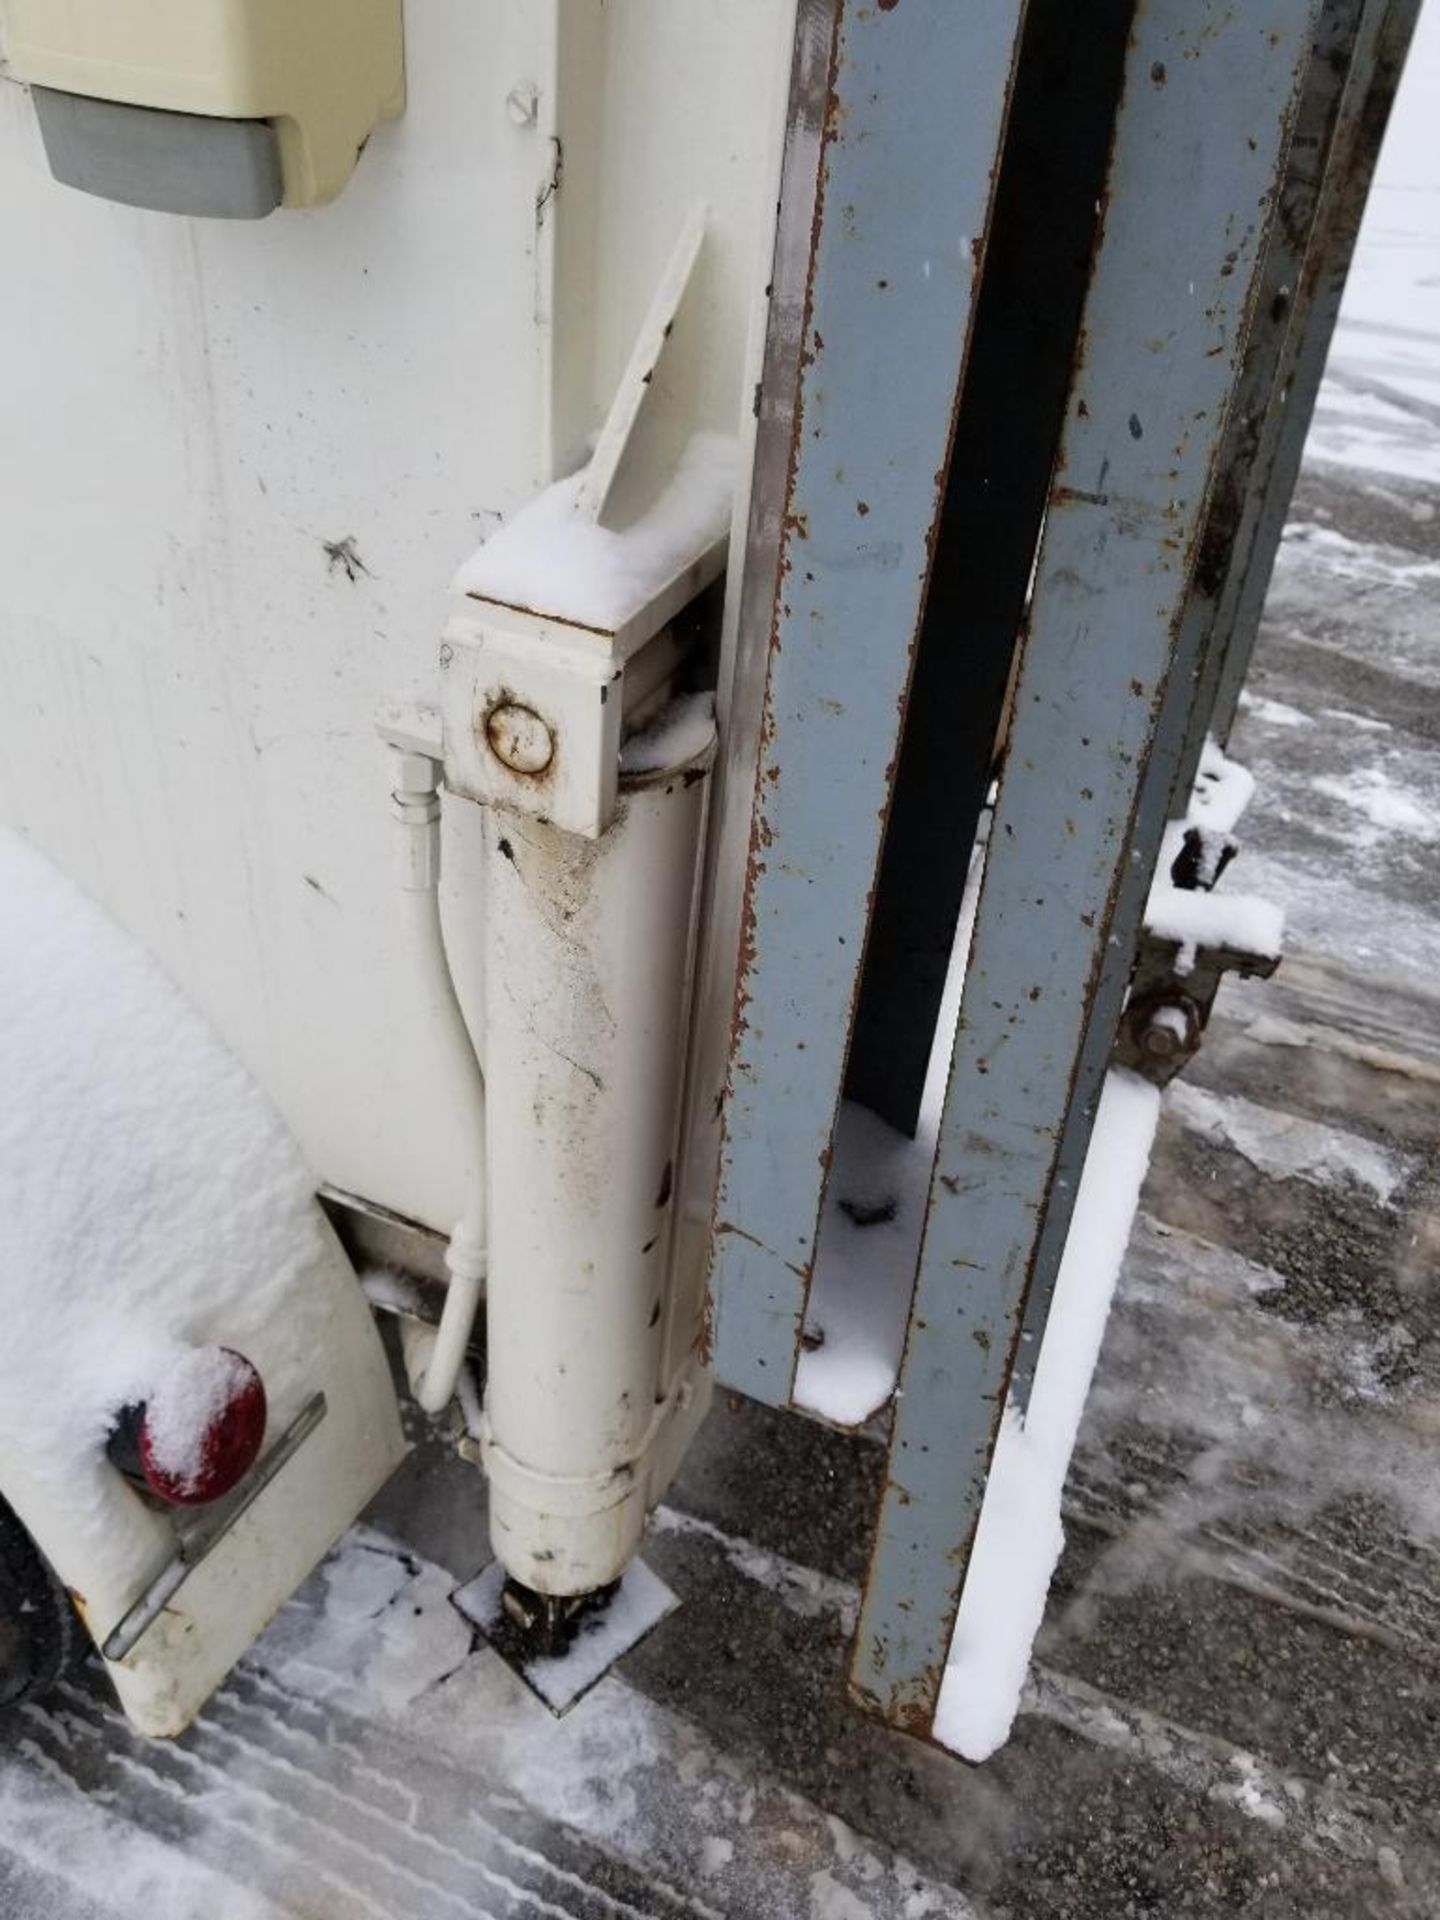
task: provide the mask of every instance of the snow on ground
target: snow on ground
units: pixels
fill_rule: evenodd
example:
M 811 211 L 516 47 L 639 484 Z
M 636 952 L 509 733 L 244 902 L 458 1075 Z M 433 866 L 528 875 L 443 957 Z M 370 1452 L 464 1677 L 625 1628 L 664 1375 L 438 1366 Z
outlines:
M 1272 727 L 1301 727 L 1314 725 L 1313 717 L 1286 703 L 1262 698 L 1247 691 L 1241 692 L 1239 705 L 1243 711 L 1250 712 L 1259 723 Z
M 1409 1408 L 1404 1359 L 1416 1338 L 1339 1308 L 1317 1321 L 1303 1319 L 1283 1276 L 1209 1240 L 1142 1213 L 1136 1228 L 1086 1426 L 1090 1439 L 1142 1429 L 1152 1437 L 1174 1437 L 1202 1450 L 1204 1468 L 1180 1481 L 1164 1518 L 1179 1533 L 1222 1516 L 1256 1523 L 1269 1511 L 1294 1520 L 1313 1517 L 1333 1502 L 1363 1494 L 1402 1515 L 1409 1539 L 1440 1544 L 1440 1500 L 1426 1382 Z M 1145 1544 L 1138 1540 L 1111 1565 L 1126 1564 L 1126 1578 L 1144 1577 L 1135 1557 Z M 1156 1340 L 1168 1345 L 1163 1365 L 1157 1365 Z
M 856 1103 L 844 1102 L 839 1115 L 794 1394 L 796 1404 L 843 1426 L 858 1426 L 888 1403 L 898 1376 L 965 970 L 982 874 L 987 815 L 963 893 L 954 949 L 939 1014 L 915 1138 L 908 1138 Z
M 0 1768 L 0 1845 L 36 1877 L 23 1890 L 24 1907 L 1 1907 L 9 1920 L 49 1920 L 49 1913 L 70 1914 L 68 1899 L 61 1905 L 61 1888 L 95 1902 L 104 1913 L 153 1916 L 153 1920 L 287 1920 L 285 1911 L 228 1876 L 184 1855 L 96 1796 L 85 1793 L 32 1741 L 20 1749 L 25 1765 Z
M 1360 768 L 1343 778 L 1320 774 L 1310 782 L 1315 792 L 1338 802 L 1364 822 L 1351 831 L 1352 843 L 1361 851 L 1379 845 L 1385 838 L 1399 834 L 1427 845 L 1440 837 L 1440 814 L 1425 799 L 1404 789 L 1383 766 L 1373 765 Z
M 1440 137 L 1440 8 L 1423 6 L 1397 106 L 1387 136 L 1306 454 L 1313 461 L 1330 461 L 1419 481 L 1440 481 Z
M 1367 970 L 1426 981 L 1433 977 L 1435 950 L 1431 904 L 1440 885 L 1440 743 L 1435 739 L 1434 716 L 1440 709 L 1440 578 L 1417 567 L 1415 550 L 1347 538 L 1340 544 L 1314 536 L 1331 531 L 1317 516 L 1331 512 L 1323 467 L 1303 480 L 1296 518 L 1281 548 L 1250 699 L 1240 708 L 1234 748 L 1259 776 L 1263 802 L 1247 821 L 1244 850 L 1233 883 L 1270 897 L 1285 909 L 1292 945 Z M 1300 690 L 1280 706 L 1303 711 L 1304 725 L 1273 711 L 1277 675 Z M 1416 545 L 1434 550 L 1428 529 L 1416 528 Z M 1396 509 L 1384 499 L 1378 504 L 1393 525 Z M 1367 495 L 1376 483 L 1361 475 L 1358 483 Z
M 1413 1162 L 1343 1129 L 1267 1108 L 1238 1095 L 1219 1095 L 1181 1079 L 1168 1092 L 1168 1110 L 1186 1126 L 1208 1138 L 1229 1144 L 1257 1169 L 1275 1178 L 1300 1177 L 1322 1187 L 1349 1179 L 1367 1188 L 1384 1204 L 1414 1171 Z
M 323 1701 L 463 1769 L 478 1796 L 495 1789 L 607 1851 L 641 1862 L 652 1881 L 649 1911 L 690 1916 L 803 1912 L 862 1920 L 873 1914 L 966 1916 L 969 1904 L 755 1770 L 731 1765 L 700 1728 L 668 1712 L 610 1673 L 561 1719 L 544 1712 L 504 1662 L 473 1638 L 450 1599 L 456 1584 L 447 1571 L 370 1531 L 352 1535 L 322 1571 L 324 1588 L 285 1609 L 255 1658 L 279 1708 L 287 1695 Z

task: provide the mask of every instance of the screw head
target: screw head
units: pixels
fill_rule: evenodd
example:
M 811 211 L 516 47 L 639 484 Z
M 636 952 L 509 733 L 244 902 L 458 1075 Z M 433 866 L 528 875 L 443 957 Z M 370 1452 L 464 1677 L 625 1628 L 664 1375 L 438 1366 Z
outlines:
M 554 758 L 555 742 L 549 726 L 534 710 L 520 703 L 506 701 L 492 709 L 484 722 L 486 739 L 492 753 L 512 772 L 531 777 L 539 776 L 548 768 Z
M 507 113 L 513 124 L 523 127 L 533 125 L 538 117 L 538 89 L 533 82 L 520 82 L 511 88 L 507 94 L 505 102 Z

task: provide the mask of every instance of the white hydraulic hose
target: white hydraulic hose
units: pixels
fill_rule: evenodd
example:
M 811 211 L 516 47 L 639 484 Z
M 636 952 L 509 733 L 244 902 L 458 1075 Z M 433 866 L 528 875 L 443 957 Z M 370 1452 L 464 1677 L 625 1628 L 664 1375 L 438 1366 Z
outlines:
M 451 1097 L 461 1122 L 465 1152 L 464 1211 L 450 1238 L 445 1259 L 450 1278 L 440 1321 L 431 1342 L 411 1341 L 405 1346 L 412 1388 L 421 1407 L 431 1413 L 442 1411 L 453 1397 L 483 1294 L 486 1269 L 485 1168 L 486 1102 L 483 1072 L 456 992 L 446 953 L 439 904 L 440 836 L 440 762 L 424 754 L 401 749 L 394 752 L 393 812 L 397 823 L 397 877 L 412 929 L 412 946 L 422 967 L 426 1007 L 440 1034 L 454 1084 Z

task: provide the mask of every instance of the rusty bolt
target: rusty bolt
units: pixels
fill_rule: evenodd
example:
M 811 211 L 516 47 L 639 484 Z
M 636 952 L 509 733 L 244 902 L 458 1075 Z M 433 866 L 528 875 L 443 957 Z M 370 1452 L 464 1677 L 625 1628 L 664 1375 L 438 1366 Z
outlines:
M 1200 1033 L 1199 1015 L 1194 1003 L 1183 996 L 1156 1002 L 1147 1009 L 1137 1035 L 1139 1047 L 1146 1055 L 1157 1060 L 1172 1060 L 1192 1052 L 1198 1044 Z
M 555 742 L 549 726 L 533 709 L 517 702 L 507 701 L 493 708 L 486 718 L 485 731 L 489 747 L 503 765 L 516 774 L 533 777 L 543 774 L 554 758 Z

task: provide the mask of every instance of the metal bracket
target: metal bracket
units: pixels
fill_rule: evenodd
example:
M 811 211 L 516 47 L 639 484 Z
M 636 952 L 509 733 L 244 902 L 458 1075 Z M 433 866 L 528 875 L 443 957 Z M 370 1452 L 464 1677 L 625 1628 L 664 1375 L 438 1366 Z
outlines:
M 108 1662 L 125 1660 L 196 1569 L 220 1543 L 324 1418 L 328 1406 L 324 1392 L 315 1392 L 227 1502 L 213 1506 L 180 1535 L 176 1553 L 154 1577 L 103 1641 L 100 1652 Z
M 1147 929 L 1142 936 L 1130 994 L 1116 1041 L 1114 1061 L 1163 1088 L 1183 1070 L 1199 1049 L 1222 979 L 1231 971 L 1243 977 L 1269 978 L 1279 965 L 1279 957 L 1227 945 L 1189 947 L 1178 939 L 1160 936 Z M 1181 971 L 1182 954 L 1190 962 L 1187 970 Z
M 531 815 L 586 838 L 598 839 L 615 816 L 622 720 L 634 717 L 676 665 L 677 649 L 664 643 L 667 625 L 724 571 L 729 539 L 697 532 L 686 551 L 676 553 L 668 577 L 654 579 L 628 610 L 600 626 L 528 577 L 523 604 L 516 604 L 521 588 L 466 584 L 470 604 L 445 629 L 441 650 L 445 780 L 449 791 L 480 803 Z M 573 534 L 606 536 L 603 523 L 629 443 L 697 261 L 705 231 L 705 208 L 691 209 L 659 282 L 588 467 L 576 478 L 559 482 L 525 510 L 547 513 L 547 537 L 559 553 Z

